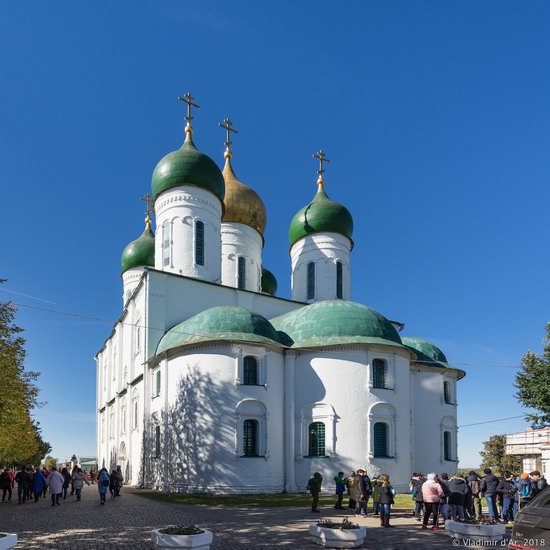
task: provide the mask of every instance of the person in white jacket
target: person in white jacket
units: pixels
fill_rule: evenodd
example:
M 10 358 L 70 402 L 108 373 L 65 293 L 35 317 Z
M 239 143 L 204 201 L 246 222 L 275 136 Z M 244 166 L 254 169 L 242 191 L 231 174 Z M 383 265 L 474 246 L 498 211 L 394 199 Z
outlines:
M 64 479 L 61 473 L 57 469 L 57 467 L 53 467 L 47 479 L 47 482 L 51 496 L 52 506 L 60 505 L 60 499 L 64 483 Z

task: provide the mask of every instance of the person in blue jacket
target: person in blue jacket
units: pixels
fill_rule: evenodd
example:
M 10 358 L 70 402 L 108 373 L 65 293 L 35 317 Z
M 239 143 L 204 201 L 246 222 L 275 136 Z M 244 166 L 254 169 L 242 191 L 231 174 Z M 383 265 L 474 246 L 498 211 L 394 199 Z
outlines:
M 37 469 L 33 474 L 32 483 L 32 489 L 34 496 L 35 503 L 38 501 L 44 490 L 47 486 L 46 478 L 42 470 Z
M 101 505 L 104 505 L 106 501 L 106 494 L 109 489 L 110 481 L 110 477 L 108 471 L 103 467 L 98 474 L 98 490 L 100 498 Z

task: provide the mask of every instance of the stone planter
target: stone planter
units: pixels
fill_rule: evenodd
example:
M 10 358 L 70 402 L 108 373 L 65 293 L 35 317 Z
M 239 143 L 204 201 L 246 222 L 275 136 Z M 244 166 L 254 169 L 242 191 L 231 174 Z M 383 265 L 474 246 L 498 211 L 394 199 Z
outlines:
M 506 533 L 505 525 L 501 524 L 488 525 L 464 523 L 451 520 L 447 520 L 445 523 L 445 528 L 448 535 L 454 538 L 468 539 L 474 541 L 501 541 L 504 537 Z
M 17 542 L 17 534 L 0 533 L 0 550 L 10 550 L 16 546 Z
M 156 548 L 163 549 L 175 549 L 180 548 L 198 550 L 209 550 L 213 539 L 213 533 L 206 530 L 202 533 L 194 535 L 173 535 L 160 533 L 160 530 L 157 529 L 152 531 L 152 541 Z
M 366 536 L 366 527 L 360 527 L 357 529 L 348 529 L 344 530 L 338 529 L 333 529 L 321 527 L 315 524 L 310 524 L 309 529 L 309 533 L 313 538 L 313 542 L 318 545 L 328 548 L 356 548 L 362 546 Z

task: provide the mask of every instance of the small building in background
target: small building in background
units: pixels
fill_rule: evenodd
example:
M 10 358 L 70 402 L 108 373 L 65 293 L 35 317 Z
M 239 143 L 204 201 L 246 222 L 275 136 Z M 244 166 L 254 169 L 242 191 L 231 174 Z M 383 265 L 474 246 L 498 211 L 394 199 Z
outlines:
M 550 476 L 550 427 L 538 429 L 528 428 L 527 431 L 506 435 L 506 454 L 511 455 L 521 455 L 523 458 L 523 471 L 528 473 L 532 471 L 537 470 L 547 477 Z

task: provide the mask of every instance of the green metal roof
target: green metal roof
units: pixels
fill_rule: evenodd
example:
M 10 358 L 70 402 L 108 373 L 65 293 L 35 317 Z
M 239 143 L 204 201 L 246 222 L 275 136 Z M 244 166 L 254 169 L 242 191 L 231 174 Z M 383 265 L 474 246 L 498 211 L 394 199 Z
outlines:
M 443 352 L 435 345 L 423 339 L 415 337 L 409 337 L 403 336 L 402 339 L 403 344 L 417 355 L 417 363 L 423 364 L 429 366 L 439 368 L 443 368 L 457 371 L 459 379 L 465 376 L 465 372 L 460 369 L 455 368 L 451 366 Z
M 248 342 L 281 346 L 279 335 L 269 321 L 262 316 L 245 308 L 236 306 L 218 306 L 206 310 L 173 327 L 163 336 L 157 348 L 156 354 L 181 346 L 203 342 L 220 340 Z
M 271 322 L 280 335 L 281 341 L 285 346 L 297 348 L 360 343 L 388 345 L 402 347 L 400 336 L 391 323 L 378 312 L 371 308 L 351 301 L 335 300 L 314 303 L 275 318 Z
M 278 284 L 276 278 L 272 272 L 262 266 L 261 273 L 261 291 L 274 296 L 276 293 Z
M 225 183 L 222 173 L 217 165 L 211 158 L 197 150 L 189 135 L 181 148 L 164 156 L 155 167 L 152 177 L 152 193 L 155 198 L 164 191 L 170 188 L 185 185 L 193 185 L 209 191 L 216 195 L 223 202 L 225 194 Z
M 321 186 L 310 204 L 301 209 L 293 218 L 290 224 L 289 231 L 289 238 L 291 246 L 300 239 L 310 234 L 331 232 L 340 234 L 352 240 L 353 226 L 353 219 L 346 207 L 330 199 Z
M 133 241 L 126 246 L 122 254 L 121 261 L 122 272 L 135 267 L 154 266 L 155 245 L 154 240 L 154 235 L 150 228 L 150 224 L 147 224 L 146 228 L 142 234 L 138 239 Z

